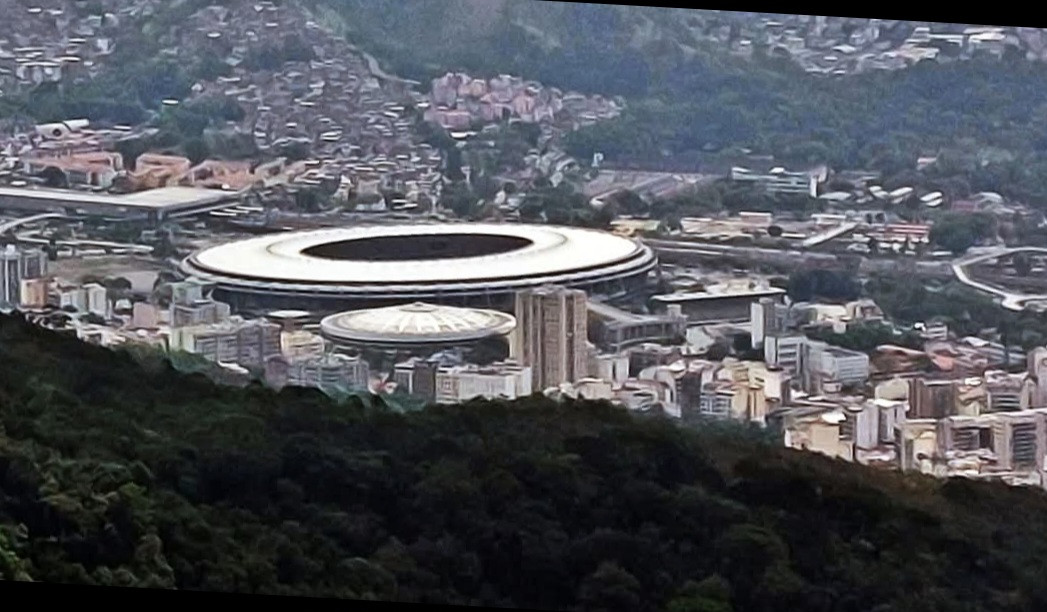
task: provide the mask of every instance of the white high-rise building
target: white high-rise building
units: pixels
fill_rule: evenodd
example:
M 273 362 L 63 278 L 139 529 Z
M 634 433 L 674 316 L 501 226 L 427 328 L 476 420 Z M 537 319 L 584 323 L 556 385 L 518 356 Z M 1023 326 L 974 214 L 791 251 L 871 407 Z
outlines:
M 751 304 L 750 309 L 751 341 L 751 346 L 754 350 L 763 348 L 766 336 L 780 331 L 777 303 L 771 298 L 761 298 L 760 300 Z

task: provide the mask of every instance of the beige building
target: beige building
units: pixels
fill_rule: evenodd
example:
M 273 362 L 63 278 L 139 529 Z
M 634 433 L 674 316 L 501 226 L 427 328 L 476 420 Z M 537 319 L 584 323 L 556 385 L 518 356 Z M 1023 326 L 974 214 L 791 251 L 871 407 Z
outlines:
M 282 355 L 290 361 L 300 361 L 309 358 L 319 357 L 323 354 L 325 345 L 322 337 L 317 334 L 303 330 L 296 330 L 292 331 L 283 331 L 280 338 Z
M 518 326 L 513 338 L 512 353 L 514 359 L 531 368 L 533 375 L 533 388 L 539 391 L 565 383 L 571 383 L 588 375 L 587 322 L 587 299 L 585 291 L 548 286 L 519 292 L 516 296 L 515 312 Z
M 44 308 L 47 304 L 50 285 L 50 280 L 45 278 L 37 278 L 35 279 L 25 279 L 21 280 L 20 295 L 20 306 L 27 309 Z
M 157 307 L 151 304 L 143 302 L 136 302 L 132 308 L 132 319 L 131 326 L 140 329 L 152 329 L 158 327 L 159 323 L 159 313 Z

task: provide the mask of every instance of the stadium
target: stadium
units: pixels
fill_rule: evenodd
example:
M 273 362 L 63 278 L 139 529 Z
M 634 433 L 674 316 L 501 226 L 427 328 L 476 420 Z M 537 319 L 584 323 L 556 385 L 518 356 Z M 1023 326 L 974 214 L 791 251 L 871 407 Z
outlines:
M 286 308 L 328 312 L 420 302 L 511 311 L 515 291 L 547 284 L 561 284 L 612 300 L 632 295 L 642 289 L 649 273 L 658 263 L 652 249 L 636 241 L 596 230 L 538 225 L 436 224 L 366 226 L 283 233 L 235 241 L 198 251 L 182 261 L 182 272 L 215 285 L 215 297 L 244 312 Z

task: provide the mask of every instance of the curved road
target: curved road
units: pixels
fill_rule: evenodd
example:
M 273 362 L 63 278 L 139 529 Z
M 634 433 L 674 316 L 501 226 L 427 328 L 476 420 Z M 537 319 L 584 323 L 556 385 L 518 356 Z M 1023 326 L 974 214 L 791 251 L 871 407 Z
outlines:
M 20 226 L 48 219 L 57 218 L 64 218 L 65 215 L 58 213 L 44 213 L 32 216 L 20 218 L 4 223 L 0 224 L 0 235 L 5 234 L 14 229 Z
M 1022 311 L 1028 303 L 1035 301 L 1047 301 L 1047 295 L 1023 294 L 1011 292 L 1004 289 L 975 280 L 966 272 L 965 267 L 977 263 L 1023 252 L 1029 252 L 1047 255 L 1047 248 L 1039 247 L 1017 247 L 1013 248 L 1004 248 L 956 260 L 952 265 L 952 269 L 958 280 L 971 287 L 1001 298 L 1001 304 L 1004 308 L 1014 311 Z

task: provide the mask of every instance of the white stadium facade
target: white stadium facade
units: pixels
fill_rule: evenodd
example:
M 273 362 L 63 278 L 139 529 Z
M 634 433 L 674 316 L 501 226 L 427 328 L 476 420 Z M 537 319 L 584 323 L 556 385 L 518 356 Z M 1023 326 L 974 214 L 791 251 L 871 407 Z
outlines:
M 215 285 L 215 297 L 245 312 L 284 308 L 307 309 L 316 312 L 332 312 L 416 302 L 512 310 L 515 291 L 547 284 L 557 284 L 580 289 L 611 300 L 635 294 L 644 287 L 648 275 L 658 264 L 652 249 L 635 240 L 596 230 L 539 225 L 460 223 L 456 224 L 362 226 L 275 234 L 235 241 L 195 252 L 182 262 L 182 272 Z

